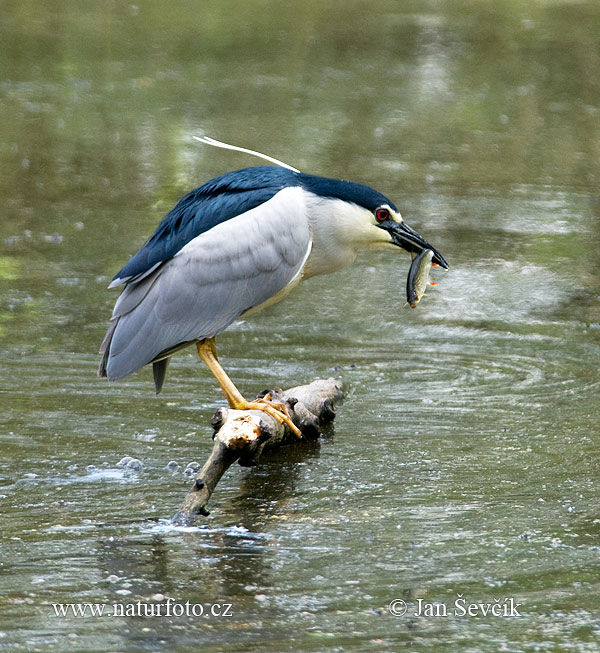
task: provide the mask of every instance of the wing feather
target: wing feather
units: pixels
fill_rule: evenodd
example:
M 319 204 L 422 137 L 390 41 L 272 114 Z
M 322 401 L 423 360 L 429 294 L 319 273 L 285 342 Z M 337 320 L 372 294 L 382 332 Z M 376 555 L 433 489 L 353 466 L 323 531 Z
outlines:
M 311 245 L 310 234 L 302 188 L 284 188 L 263 204 L 216 226 L 191 240 L 176 255 L 139 283 L 128 285 L 118 300 L 113 317 L 117 322 L 105 355 L 105 371 L 110 379 L 122 378 L 184 343 L 218 335 L 243 313 L 268 301 L 298 279 Z
M 227 173 L 209 181 L 182 197 L 161 222 L 154 233 L 145 244 L 116 275 L 109 287 L 137 281 L 151 274 L 156 267 L 172 257 L 189 242 L 202 233 L 207 232 L 215 226 L 263 204 L 284 188 L 295 186 L 299 178 L 295 172 L 275 166 L 259 166 Z

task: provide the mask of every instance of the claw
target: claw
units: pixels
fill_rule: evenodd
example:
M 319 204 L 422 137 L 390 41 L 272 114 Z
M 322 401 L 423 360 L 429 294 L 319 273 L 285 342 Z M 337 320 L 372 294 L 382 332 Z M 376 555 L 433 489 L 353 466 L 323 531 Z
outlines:
M 260 410 L 267 413 L 277 421 L 287 426 L 294 434 L 298 439 L 302 439 L 303 437 L 301 432 L 293 422 L 289 414 L 287 407 L 284 403 L 269 400 L 270 394 L 265 397 L 251 402 L 247 402 L 242 409 L 247 410 Z

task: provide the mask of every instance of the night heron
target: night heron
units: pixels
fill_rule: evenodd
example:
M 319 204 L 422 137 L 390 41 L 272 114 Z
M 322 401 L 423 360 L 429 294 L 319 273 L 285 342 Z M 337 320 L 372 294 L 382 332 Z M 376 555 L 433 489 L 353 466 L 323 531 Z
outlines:
M 301 281 L 317 275 L 331 273 L 351 264 L 360 249 L 403 249 L 415 254 L 426 248 L 433 251 L 433 262 L 447 269 L 446 259 L 404 222 L 396 206 L 382 194 L 364 184 L 304 174 L 278 161 L 282 165 L 250 167 L 221 175 L 185 195 L 164 218 L 153 235 L 114 278 L 109 288 L 126 284 L 114 307 L 111 325 L 99 350 L 103 357 L 97 374 L 117 381 L 152 362 L 156 392 L 160 392 L 171 356 L 193 342 L 199 355 L 215 377 L 232 409 L 259 409 L 267 412 L 299 434 L 282 405 L 264 400 L 247 402 L 218 362 L 214 339 L 236 320 L 282 299 Z

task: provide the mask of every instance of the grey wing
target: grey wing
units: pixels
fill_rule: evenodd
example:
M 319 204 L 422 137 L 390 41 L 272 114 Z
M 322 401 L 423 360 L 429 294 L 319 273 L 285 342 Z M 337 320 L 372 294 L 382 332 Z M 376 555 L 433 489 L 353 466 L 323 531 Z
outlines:
M 153 273 L 136 284 L 129 284 L 118 299 L 113 315 L 113 324 L 104 343 L 105 352 L 101 370 L 112 380 L 125 377 L 166 352 L 175 351 L 182 344 L 217 335 L 246 311 L 266 302 L 298 280 L 311 248 L 309 225 L 301 188 L 286 188 L 258 207 L 214 227 L 191 241 Z

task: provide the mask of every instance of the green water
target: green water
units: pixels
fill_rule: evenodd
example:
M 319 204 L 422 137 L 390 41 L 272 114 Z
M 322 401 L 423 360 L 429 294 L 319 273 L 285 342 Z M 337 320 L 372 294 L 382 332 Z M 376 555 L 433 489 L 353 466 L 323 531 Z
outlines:
M 182 2 L 2 2 L 0 76 L 0 338 L 2 342 L 0 508 L 0 651 L 396 651 L 596 651 L 600 646 L 600 412 L 598 404 L 600 351 L 600 5 L 596 2 L 472 1 Z M 247 396 L 275 383 L 287 387 L 329 375 L 343 379 L 347 395 L 331 433 L 314 445 L 288 448 L 252 469 L 230 468 L 211 499 L 211 515 L 190 529 L 173 529 L 168 522 L 191 483 L 181 472 L 190 461 L 203 462 L 211 451 L 210 415 L 224 402 L 215 383 L 189 349 L 174 360 L 162 395 L 155 397 L 149 369 L 113 385 L 95 377 L 98 350 L 117 294 L 105 287 L 181 194 L 218 173 L 259 162 L 247 156 L 200 146 L 190 136 L 201 133 L 268 153 L 308 172 L 369 183 L 394 200 L 408 222 L 442 251 L 451 264 L 414 312 L 403 305 L 408 255 L 362 254 L 350 270 L 307 282 L 282 303 L 233 327 L 220 338 L 221 361 Z M 57 616 L 53 604 L 149 605 L 202 605 L 204 616 Z M 505 605 L 512 598 L 521 616 L 463 615 L 454 606 L 461 595 L 468 604 Z M 116 466 L 125 454 L 143 461 L 140 473 Z M 406 602 L 407 614 L 395 617 L 387 607 L 396 598 Z M 165 468 L 171 460 L 181 465 L 175 475 Z M 416 614 L 426 604 L 439 615 Z

